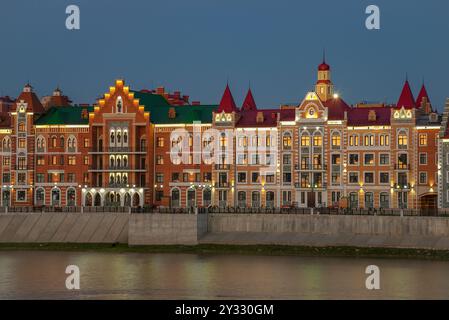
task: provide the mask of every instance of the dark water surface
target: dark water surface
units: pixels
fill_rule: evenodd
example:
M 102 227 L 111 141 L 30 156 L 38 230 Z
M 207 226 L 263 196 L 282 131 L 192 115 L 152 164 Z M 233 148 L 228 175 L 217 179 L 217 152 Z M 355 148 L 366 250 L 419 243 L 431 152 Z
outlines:
M 436 299 L 449 298 L 449 262 L 440 261 L 345 258 L 277 256 L 170 254 L 118 253 L 21 251 L 0 251 L 0 299 L 52 299 L 56 298 L 69 299 L 388 299 Z M 67 290 L 65 284 L 66 277 L 65 270 L 68 265 L 78 265 L 81 273 L 81 289 L 72 291 Z M 366 275 L 365 268 L 369 265 L 377 265 L 380 269 L 380 290 L 367 290 L 365 286 Z

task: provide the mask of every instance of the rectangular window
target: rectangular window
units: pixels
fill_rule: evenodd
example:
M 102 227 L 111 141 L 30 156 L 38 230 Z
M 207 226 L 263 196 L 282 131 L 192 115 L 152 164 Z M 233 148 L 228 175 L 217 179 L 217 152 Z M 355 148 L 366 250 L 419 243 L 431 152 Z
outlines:
M 389 154 L 380 154 L 379 157 L 379 164 L 382 165 L 389 165 Z
M 332 154 L 331 159 L 332 159 L 331 162 L 332 160 L 332 165 L 340 165 L 341 157 L 339 154 Z
M 164 160 L 162 155 L 157 155 L 156 164 L 158 165 L 162 165 L 164 164 Z
M 3 157 L 3 166 L 10 166 L 10 157 Z
M 358 172 L 350 172 L 349 175 L 349 183 L 353 184 L 357 184 L 359 181 L 359 176 Z
M 18 143 L 18 147 L 22 149 L 26 148 L 26 139 L 22 138 L 17 139 L 19 140 Z
M 238 183 L 247 183 L 247 176 L 246 172 L 238 172 L 237 179 Z
M 156 173 L 156 182 L 159 183 L 163 183 L 164 181 L 164 177 L 163 173 Z
M 18 190 L 16 194 L 17 200 L 18 201 L 22 202 L 26 201 L 26 191 L 24 190 Z
M 427 165 L 427 153 L 420 153 L 419 156 L 419 164 L 422 165 Z
M 89 139 L 88 138 L 84 138 L 84 144 L 83 144 L 85 148 L 88 148 L 89 146 Z
M 89 184 L 89 174 L 88 173 L 84 173 L 83 176 L 83 182 L 87 184 L 88 182 Z
M 2 179 L 3 183 L 10 183 L 11 179 L 10 178 L 10 173 L 3 173 L 3 175 Z
M 364 164 L 367 165 L 374 165 L 374 154 L 365 154 L 364 157 Z
M 420 134 L 419 135 L 419 145 L 422 146 L 427 146 L 427 134 L 423 133 L 422 133 Z
M 36 174 L 36 179 L 38 183 L 44 183 L 45 181 L 45 175 L 43 173 L 40 173 Z
M 205 172 L 203 175 L 203 181 L 206 182 L 210 182 L 212 179 L 212 173 L 210 172 Z
M 370 172 L 365 172 L 364 175 L 364 183 L 369 184 L 373 184 L 374 182 L 374 173 Z
M 17 176 L 17 180 L 18 184 L 26 184 L 26 173 L 18 173 Z
M 75 174 L 73 173 L 68 173 L 67 179 L 68 177 L 68 182 L 72 183 L 75 182 Z
M 57 156 L 52 156 L 51 164 L 53 165 L 57 165 Z
M 389 182 L 389 173 L 387 172 L 380 172 L 379 177 L 380 183 L 383 184 L 388 184 Z
M 189 174 L 187 173 L 183 173 L 183 182 L 189 182 Z
M 251 177 L 251 182 L 254 183 L 258 183 L 259 181 L 260 176 L 259 172 L 252 172 Z
M 340 173 L 338 172 L 333 172 L 332 175 L 332 180 L 331 180 L 333 185 L 339 185 L 341 181 L 340 177 Z
M 172 179 L 170 179 L 174 182 L 178 182 L 179 180 L 179 173 L 177 172 L 173 172 L 172 175 Z
M 84 165 L 89 165 L 89 156 L 84 156 Z
M 164 147 L 164 138 L 160 137 L 158 137 L 157 140 L 157 147 Z
M 266 183 L 269 183 L 270 184 L 275 182 L 275 177 L 274 173 L 267 173 L 265 177 L 265 178 Z
M 76 165 L 76 157 L 74 156 L 69 156 L 68 159 L 68 165 Z
M 37 165 L 45 165 L 45 157 L 43 156 L 37 156 Z
M 240 165 L 247 165 L 247 154 L 238 154 L 237 157 L 237 164 Z
M 420 172 L 419 175 L 419 183 L 422 184 L 427 184 L 427 172 Z
M 25 170 L 26 168 L 26 158 L 24 157 L 19 157 L 18 160 L 18 169 L 21 170 Z

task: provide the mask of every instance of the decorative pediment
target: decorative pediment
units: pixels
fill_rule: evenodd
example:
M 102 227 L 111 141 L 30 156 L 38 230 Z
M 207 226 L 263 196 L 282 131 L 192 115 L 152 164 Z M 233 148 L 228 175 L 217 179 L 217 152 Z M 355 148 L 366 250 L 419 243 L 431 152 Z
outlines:
M 308 92 L 296 111 L 296 121 L 313 121 L 311 122 L 325 120 L 327 117 L 327 111 L 318 96 L 315 92 Z
M 413 115 L 411 110 L 409 109 L 405 109 L 403 106 L 401 109 L 397 110 L 395 110 L 393 114 L 393 118 L 396 120 L 408 120 L 412 119 Z

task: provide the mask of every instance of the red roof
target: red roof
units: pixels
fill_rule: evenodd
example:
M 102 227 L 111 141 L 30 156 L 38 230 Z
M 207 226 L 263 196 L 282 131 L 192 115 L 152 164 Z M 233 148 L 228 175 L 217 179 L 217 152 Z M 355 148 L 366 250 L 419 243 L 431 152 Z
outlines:
M 249 111 L 250 110 L 257 110 L 257 107 L 251 91 L 251 89 L 249 89 L 243 103 L 241 110 Z
M 33 111 L 31 112 L 38 113 L 43 113 L 46 111 L 45 110 L 39 99 L 36 94 L 32 91 L 32 87 L 28 84 L 24 87 L 24 89 L 16 100 L 16 104 L 20 102 L 22 100 L 28 104 L 27 109 L 28 112 Z
M 408 80 L 406 80 L 402 90 L 401 94 L 397 103 L 397 108 L 401 108 L 403 107 L 407 109 L 416 108 L 415 100 L 412 93 Z
M 295 109 L 260 109 L 258 110 L 244 110 L 240 112 L 240 117 L 236 127 L 276 127 L 277 123 L 278 113 L 279 115 L 280 121 L 294 121 L 295 117 Z M 263 122 L 257 122 L 257 116 L 259 113 L 263 113 Z
M 372 108 L 366 107 L 362 107 L 358 108 L 350 108 L 348 115 L 348 125 L 355 126 L 380 125 L 390 125 L 391 111 L 391 107 L 376 107 Z M 372 109 L 376 115 L 376 121 L 369 121 L 369 114 Z
M 234 99 L 230 90 L 229 85 L 227 85 L 219 105 L 217 112 L 221 112 L 220 113 L 224 111 L 226 113 L 237 112 L 238 110 L 235 103 Z
M 326 71 L 330 70 L 330 66 L 323 60 L 323 62 L 318 66 L 318 70 L 321 71 Z
M 344 118 L 344 113 L 345 111 L 349 111 L 351 109 L 349 106 L 343 99 L 339 98 L 332 98 L 323 103 L 324 106 L 328 108 L 328 119 L 331 120 L 343 120 Z
M 425 85 L 423 84 L 419 93 L 417 100 L 416 101 L 416 105 L 418 109 L 419 107 L 420 109 L 423 98 L 426 98 L 428 103 L 430 103 L 430 100 L 427 92 L 426 89 Z

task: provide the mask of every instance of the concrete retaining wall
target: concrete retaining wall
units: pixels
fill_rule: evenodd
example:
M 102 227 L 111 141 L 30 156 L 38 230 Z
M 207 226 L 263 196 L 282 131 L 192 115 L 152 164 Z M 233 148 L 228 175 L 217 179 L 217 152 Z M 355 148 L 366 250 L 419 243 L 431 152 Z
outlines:
M 177 244 L 193 245 L 198 244 L 198 238 L 202 236 L 207 230 L 207 215 L 179 214 L 133 214 L 130 216 L 129 229 L 129 245 L 154 245 Z
M 128 243 L 128 226 L 129 214 L 123 213 L 16 213 L 10 214 L 0 214 L 0 242 L 5 243 L 109 243 Z
M 318 246 L 348 246 L 381 247 L 426 248 L 449 249 L 449 219 L 434 217 L 409 217 L 375 216 L 298 215 L 248 214 L 210 214 L 208 224 L 208 234 L 200 240 L 204 243 L 241 244 L 272 244 Z

